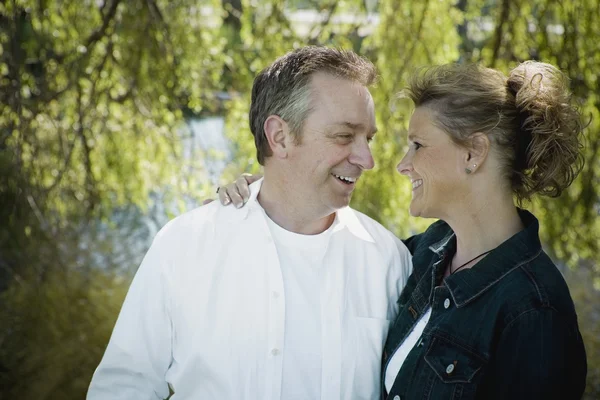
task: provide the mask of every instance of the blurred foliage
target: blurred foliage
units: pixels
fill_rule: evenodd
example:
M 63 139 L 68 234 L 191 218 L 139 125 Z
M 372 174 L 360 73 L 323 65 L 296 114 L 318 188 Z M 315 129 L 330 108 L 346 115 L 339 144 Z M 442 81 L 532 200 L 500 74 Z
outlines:
M 372 145 L 377 167 L 360 182 L 352 205 L 375 218 L 402 237 L 422 229 L 432 221 L 413 219 L 406 214 L 411 185 L 393 170 L 404 152 L 406 127 L 412 106 L 396 96 L 409 74 L 418 66 L 458 61 L 478 62 L 507 71 L 523 59 L 540 59 L 557 65 L 569 74 L 574 95 L 591 122 L 586 134 L 586 166 L 571 188 L 558 199 L 537 200 L 528 206 L 541 220 L 544 245 L 557 262 L 576 269 L 569 281 L 578 310 L 589 357 L 588 398 L 600 398 L 600 297 L 592 282 L 600 277 L 600 196 L 600 93 L 597 72 L 600 68 L 598 45 L 600 5 L 597 0 L 422 0 L 265 1 L 243 0 L 7 0 L 0 2 L 0 289 L 0 398 L 83 400 L 90 377 L 102 355 L 128 284 L 154 231 L 169 218 L 210 195 L 211 185 L 205 166 L 210 154 L 196 148 L 186 155 L 184 143 L 190 137 L 189 120 L 223 114 L 234 155 L 222 179 L 227 182 L 242 171 L 260 171 L 247 121 L 250 88 L 256 72 L 290 49 L 313 43 L 352 49 L 372 60 L 380 70 L 380 81 L 373 90 L 380 132 Z
M 588 268 L 577 268 L 579 269 L 566 271 L 565 276 L 571 292 L 576 308 L 584 342 L 586 347 L 588 362 L 588 370 L 586 394 L 589 400 L 600 398 L 600 370 L 599 366 L 600 354 L 600 306 L 600 292 L 593 289 L 593 281 L 591 278 L 592 271 Z

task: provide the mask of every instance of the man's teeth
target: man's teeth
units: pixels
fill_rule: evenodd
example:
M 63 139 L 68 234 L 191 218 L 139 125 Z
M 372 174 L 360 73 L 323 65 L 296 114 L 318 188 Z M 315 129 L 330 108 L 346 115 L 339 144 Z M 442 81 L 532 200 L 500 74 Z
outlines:
M 423 184 L 423 180 L 422 179 L 419 179 L 412 181 L 412 188 L 415 189 L 419 187 Z
M 337 175 L 334 174 L 335 177 L 341 180 L 345 181 L 349 183 L 355 183 L 357 179 L 358 178 L 352 177 L 348 177 Z

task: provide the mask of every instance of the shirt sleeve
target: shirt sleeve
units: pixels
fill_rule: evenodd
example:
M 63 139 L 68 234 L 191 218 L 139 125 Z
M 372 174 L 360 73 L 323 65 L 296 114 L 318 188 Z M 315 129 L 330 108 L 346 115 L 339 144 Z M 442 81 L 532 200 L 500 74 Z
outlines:
M 398 304 L 398 300 L 404 288 L 413 269 L 412 260 L 412 256 L 406 246 L 401 240 L 394 236 L 394 243 L 396 247 L 396 254 L 392 261 L 396 264 L 389 269 L 396 272 L 396 279 L 388 279 L 388 282 L 394 286 L 389 289 L 394 295 L 390 302 L 389 316 L 391 315 L 390 319 L 395 319 L 397 315 L 399 307 Z
M 489 385 L 484 386 L 489 393 L 483 394 L 483 398 L 496 399 L 526 399 L 530 400 L 569 399 L 579 399 L 583 394 L 587 369 L 584 345 L 575 321 L 569 321 L 552 308 L 544 308 L 540 310 L 533 310 L 523 313 L 512 322 L 502 335 L 492 363 L 492 368 L 486 375 L 489 379 Z
M 107 348 L 101 362 L 94 373 L 87 395 L 87 400 L 129 400 L 164 399 L 169 396 L 169 387 L 164 377 L 172 361 L 172 328 L 168 282 L 168 276 L 165 272 L 164 249 L 159 233 L 139 268 L 133 280 L 119 315 Z

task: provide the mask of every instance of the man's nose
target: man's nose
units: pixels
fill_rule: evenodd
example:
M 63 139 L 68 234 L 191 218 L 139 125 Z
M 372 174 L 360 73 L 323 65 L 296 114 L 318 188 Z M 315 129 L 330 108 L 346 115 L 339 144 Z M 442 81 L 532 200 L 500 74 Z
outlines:
M 353 164 L 360 166 L 364 170 L 371 170 L 374 166 L 374 161 L 368 141 L 367 142 L 366 137 L 364 140 L 355 142 L 351 157 L 349 161 Z

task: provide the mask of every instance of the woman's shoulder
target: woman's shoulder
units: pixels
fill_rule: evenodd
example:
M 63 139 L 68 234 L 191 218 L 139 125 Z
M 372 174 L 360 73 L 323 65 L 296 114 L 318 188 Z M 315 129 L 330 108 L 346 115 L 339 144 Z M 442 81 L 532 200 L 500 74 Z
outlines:
M 576 314 L 573 301 L 567 284 L 562 274 L 557 266 L 544 251 L 540 251 L 536 257 L 518 266 L 509 274 L 500 281 L 497 290 L 511 293 L 510 297 L 505 297 L 506 314 L 508 320 L 526 313 L 531 313 L 531 316 L 545 313 L 549 311 L 558 316 L 567 320 L 576 320 Z
M 532 289 L 537 297 L 540 305 L 550 307 L 563 314 L 574 314 L 574 307 L 569 288 L 562 273 L 559 268 L 543 250 L 540 255 L 530 263 L 522 266 L 523 271 L 531 282 Z

